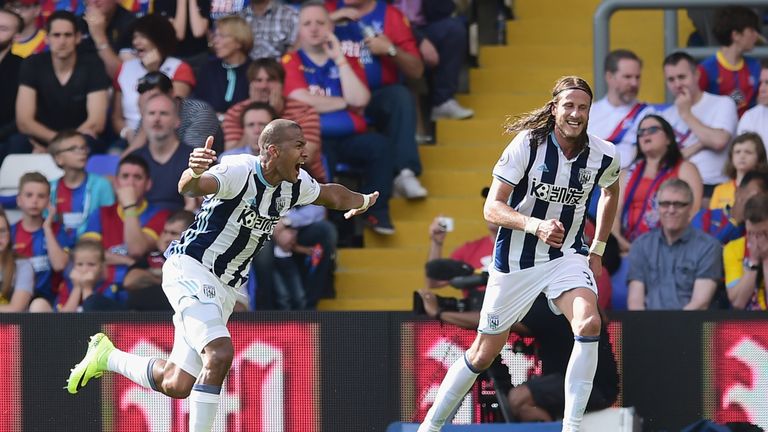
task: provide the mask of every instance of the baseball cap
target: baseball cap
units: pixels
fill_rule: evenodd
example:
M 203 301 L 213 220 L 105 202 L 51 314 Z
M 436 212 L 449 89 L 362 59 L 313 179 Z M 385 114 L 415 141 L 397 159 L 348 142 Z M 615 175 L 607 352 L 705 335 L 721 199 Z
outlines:
M 137 90 L 139 94 L 141 94 L 147 91 L 157 88 L 164 93 L 169 93 L 173 86 L 171 79 L 161 72 L 154 71 L 148 73 L 139 79 L 137 83 Z

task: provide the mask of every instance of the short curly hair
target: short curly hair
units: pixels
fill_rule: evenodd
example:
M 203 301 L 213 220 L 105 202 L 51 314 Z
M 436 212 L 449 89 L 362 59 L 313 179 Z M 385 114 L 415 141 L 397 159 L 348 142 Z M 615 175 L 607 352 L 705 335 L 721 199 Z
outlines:
M 170 56 L 175 52 L 177 45 L 176 33 L 172 25 L 168 19 L 160 15 L 150 14 L 137 19 L 134 23 L 131 34 L 139 33 L 150 41 L 158 50 L 163 60 Z

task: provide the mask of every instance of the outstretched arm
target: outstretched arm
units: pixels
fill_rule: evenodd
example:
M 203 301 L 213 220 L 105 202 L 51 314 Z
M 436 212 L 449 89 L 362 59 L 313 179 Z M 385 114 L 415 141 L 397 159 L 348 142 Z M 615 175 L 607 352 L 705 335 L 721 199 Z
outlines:
M 374 205 L 379 195 L 377 191 L 370 194 L 363 194 L 352 191 L 342 185 L 332 183 L 320 185 L 320 192 L 314 204 L 321 205 L 331 209 L 340 210 L 349 210 L 344 217 L 348 219 L 359 214 L 363 213 L 369 208 Z

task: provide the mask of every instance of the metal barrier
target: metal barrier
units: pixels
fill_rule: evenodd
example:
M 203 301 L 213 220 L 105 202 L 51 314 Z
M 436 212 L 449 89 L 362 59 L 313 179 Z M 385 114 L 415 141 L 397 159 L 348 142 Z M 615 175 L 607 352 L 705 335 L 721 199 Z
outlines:
M 594 84 L 596 97 L 601 97 L 605 94 L 606 85 L 603 79 L 603 65 L 604 59 L 609 52 L 610 36 L 610 30 L 609 21 L 612 14 L 618 10 L 631 9 L 664 9 L 664 48 L 665 56 L 675 51 L 679 50 L 687 52 L 695 58 L 699 59 L 712 55 L 716 52 L 717 47 L 702 47 L 692 48 L 680 46 L 677 37 L 678 32 L 677 19 L 677 9 L 682 8 L 705 7 L 720 7 L 725 4 L 720 0 L 604 0 L 596 9 L 593 20 L 594 33 L 593 48 L 593 58 Z M 744 6 L 768 6 L 768 0 L 737 0 L 738 4 Z M 749 52 L 750 56 L 761 58 L 768 58 L 768 47 L 758 47 Z

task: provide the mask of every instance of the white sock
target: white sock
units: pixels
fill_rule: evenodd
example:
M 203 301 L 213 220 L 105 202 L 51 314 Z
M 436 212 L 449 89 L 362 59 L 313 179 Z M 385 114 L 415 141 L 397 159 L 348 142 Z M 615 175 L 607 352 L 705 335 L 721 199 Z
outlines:
M 470 368 L 465 355 L 455 361 L 448 371 L 440 386 L 434 403 L 426 415 L 417 432 L 438 432 L 448 419 L 452 418 L 464 397 L 474 383 L 477 377 L 481 371 L 475 371 Z
M 189 401 L 189 432 L 211 432 L 219 405 L 221 388 L 222 387 L 204 384 L 195 384 L 190 394 Z
M 592 390 L 594 376 L 597 368 L 598 358 L 599 336 L 575 336 L 573 349 L 570 358 L 565 377 L 565 406 L 563 422 L 563 431 L 575 432 L 579 430 L 583 415 Z
M 152 373 L 152 367 L 157 358 L 139 356 L 116 349 L 109 354 L 108 361 L 108 370 L 122 375 L 139 385 L 147 389 L 157 390 Z

